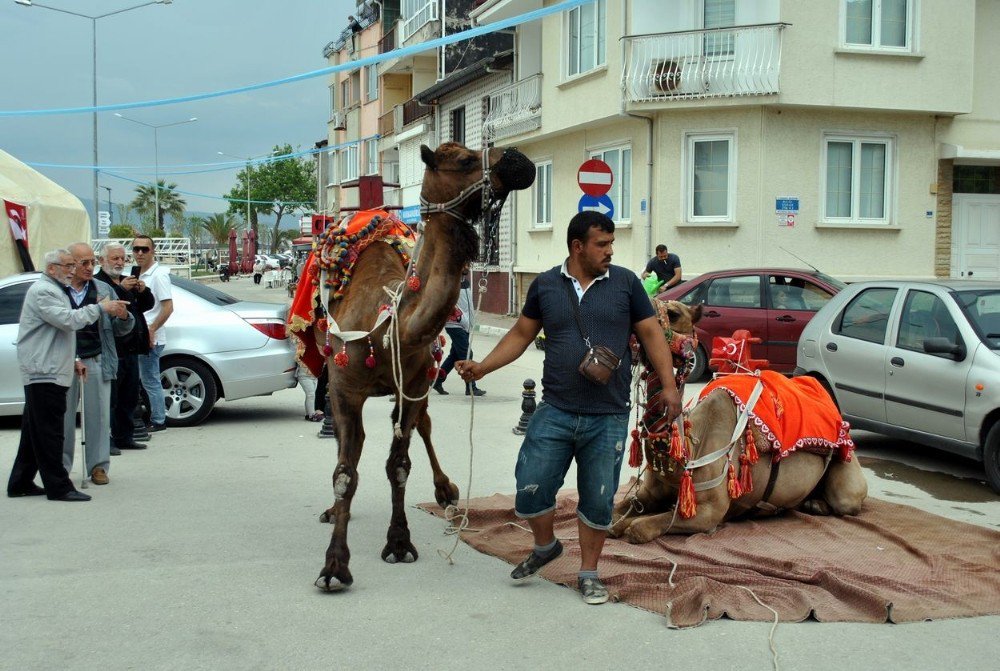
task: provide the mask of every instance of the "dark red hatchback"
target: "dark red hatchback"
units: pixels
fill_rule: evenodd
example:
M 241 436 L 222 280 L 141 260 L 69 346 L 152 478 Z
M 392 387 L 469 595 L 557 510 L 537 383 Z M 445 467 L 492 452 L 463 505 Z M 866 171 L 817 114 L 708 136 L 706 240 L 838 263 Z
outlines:
M 703 304 L 702 318 L 697 326 L 699 344 L 696 365 L 690 379 L 700 379 L 706 373 L 713 337 L 730 337 L 737 329 L 746 329 L 762 343 L 752 347 L 753 358 L 768 359 L 772 370 L 790 374 L 796 366 L 796 348 L 799 337 L 806 324 L 831 297 L 845 287 L 844 283 L 819 271 L 782 268 L 752 268 L 725 270 L 706 273 L 657 295 L 658 299 L 677 300 L 688 305 Z

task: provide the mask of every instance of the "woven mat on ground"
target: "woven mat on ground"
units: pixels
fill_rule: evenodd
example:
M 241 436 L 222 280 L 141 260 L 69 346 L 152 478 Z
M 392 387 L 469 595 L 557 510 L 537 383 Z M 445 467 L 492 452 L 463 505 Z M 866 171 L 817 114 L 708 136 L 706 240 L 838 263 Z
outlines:
M 826 622 L 901 622 L 1000 614 L 1000 532 L 949 520 L 910 507 L 868 498 L 859 517 L 817 517 L 794 512 L 772 519 L 728 523 L 711 535 L 669 536 L 641 546 L 609 538 L 601 558 L 600 573 L 615 599 L 666 616 L 672 626 L 690 626 L 725 616 L 735 620 L 770 621 L 775 615 L 757 603 L 747 587 L 783 621 L 801 621 L 811 617 Z M 461 538 L 477 550 L 516 565 L 532 548 L 531 536 L 524 521 L 514 517 L 512 496 L 498 494 L 470 501 L 469 529 Z M 564 542 L 565 554 L 539 572 L 545 579 L 575 588 L 579 559 L 576 523 L 576 492 L 560 495 L 556 515 L 556 533 Z M 418 507 L 440 517 L 444 511 L 432 502 Z M 678 564 L 670 587 L 671 560 Z

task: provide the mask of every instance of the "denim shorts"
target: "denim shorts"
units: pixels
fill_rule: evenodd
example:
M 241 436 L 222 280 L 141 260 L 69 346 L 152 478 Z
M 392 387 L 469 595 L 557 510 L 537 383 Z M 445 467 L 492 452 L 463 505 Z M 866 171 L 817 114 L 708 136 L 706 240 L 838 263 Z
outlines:
M 517 485 L 515 511 L 519 518 L 532 518 L 551 512 L 556 506 L 556 495 L 574 458 L 577 464 L 577 486 L 579 493 L 578 515 L 585 524 L 596 529 L 610 529 L 614 495 L 618 486 L 628 428 L 629 414 L 578 414 L 566 412 L 546 403 L 541 403 L 529 422 L 517 461 L 515 472 Z

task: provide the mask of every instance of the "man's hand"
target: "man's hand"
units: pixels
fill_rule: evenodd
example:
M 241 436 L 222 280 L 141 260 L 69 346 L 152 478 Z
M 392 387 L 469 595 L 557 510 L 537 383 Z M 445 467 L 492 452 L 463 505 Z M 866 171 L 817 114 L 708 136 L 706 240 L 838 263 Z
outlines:
M 481 364 L 473 360 L 461 360 L 456 362 L 454 368 L 463 380 L 467 382 L 477 381 L 483 377 L 485 373 L 481 369 Z
M 123 319 L 127 319 L 127 302 L 120 300 L 112 300 L 108 298 L 104 298 L 99 304 L 103 311 L 108 314 Z
M 132 291 L 138 285 L 136 284 L 141 284 L 138 278 L 129 275 L 122 278 L 120 283 L 123 288 L 127 290 Z
M 150 327 L 148 331 L 149 337 L 149 344 L 150 348 L 155 348 L 156 344 L 156 328 Z
M 76 360 L 74 366 L 74 371 L 76 375 L 80 376 L 82 384 L 86 382 L 87 374 L 87 368 L 85 364 L 80 360 Z
M 682 412 L 682 401 L 679 393 L 675 386 L 670 385 L 663 388 L 661 392 L 661 397 L 664 402 L 668 423 L 672 423 Z

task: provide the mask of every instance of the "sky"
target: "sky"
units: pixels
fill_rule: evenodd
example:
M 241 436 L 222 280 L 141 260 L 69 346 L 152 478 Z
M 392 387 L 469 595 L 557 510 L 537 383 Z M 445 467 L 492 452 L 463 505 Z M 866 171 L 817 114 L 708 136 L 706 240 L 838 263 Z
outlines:
M 169 5 L 155 4 L 97 20 L 97 84 L 99 105 L 171 98 L 243 86 L 282 78 L 327 67 L 323 46 L 338 37 L 356 6 L 356 0 L 175 0 Z M 287 143 L 304 151 L 326 137 L 329 114 L 328 75 L 268 89 L 195 102 L 126 110 L 120 114 L 157 126 L 196 117 L 197 121 L 158 130 L 160 178 L 177 184 L 180 191 L 217 196 L 209 198 L 183 194 L 190 211 L 224 212 L 229 204 L 219 198 L 234 186 L 240 166 L 225 171 L 188 175 L 168 175 L 171 165 L 212 163 L 232 160 L 216 154 L 220 151 L 242 158 L 268 154 L 274 145 Z M 0 22 L 6 59 L 0 67 L 0 111 L 92 106 L 92 21 L 36 6 L 26 7 L 9 0 L 0 0 Z M 86 114 L 0 117 L 0 148 L 27 163 L 92 165 L 92 115 Z M 145 171 L 119 171 L 132 179 L 153 183 L 154 130 L 104 112 L 98 114 L 99 164 L 105 166 L 151 166 Z M 141 4 L 143 0 L 43 0 L 42 4 L 93 16 Z M 36 168 L 87 202 L 92 199 L 92 172 L 80 169 Z M 134 196 L 135 183 L 102 174 L 98 184 L 111 188 L 112 203 L 129 202 Z M 107 209 L 108 190 L 100 188 L 101 209 Z

